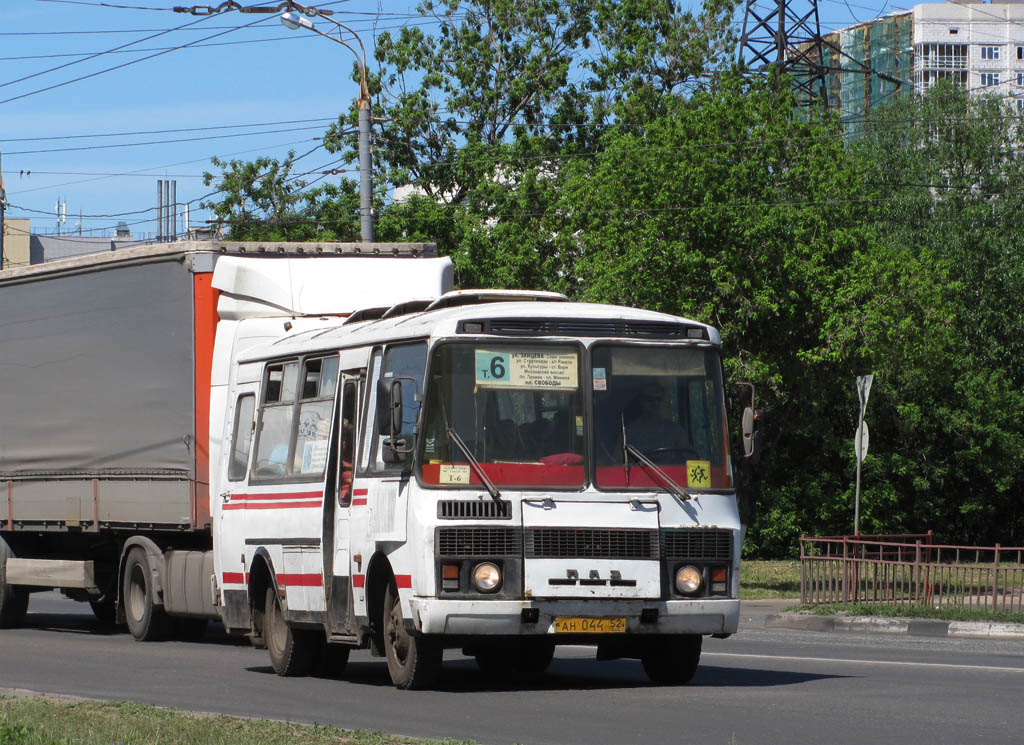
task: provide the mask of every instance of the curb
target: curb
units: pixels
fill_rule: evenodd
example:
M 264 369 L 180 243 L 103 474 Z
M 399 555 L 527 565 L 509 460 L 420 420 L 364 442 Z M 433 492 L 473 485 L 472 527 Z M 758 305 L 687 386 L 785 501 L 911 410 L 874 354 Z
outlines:
M 1010 623 L 945 621 L 941 620 L 860 616 L 818 616 L 795 613 L 781 613 L 766 616 L 765 628 L 772 628 L 805 631 L 883 635 L 904 635 L 940 638 L 979 638 L 1024 641 L 1024 624 Z

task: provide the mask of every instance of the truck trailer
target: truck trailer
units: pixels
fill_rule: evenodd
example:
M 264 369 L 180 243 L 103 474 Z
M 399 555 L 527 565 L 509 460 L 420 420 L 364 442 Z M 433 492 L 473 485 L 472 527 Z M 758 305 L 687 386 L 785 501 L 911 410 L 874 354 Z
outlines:
M 0 628 L 22 623 L 32 592 L 55 589 L 91 605 L 100 624 L 124 624 L 139 641 L 201 635 L 212 618 L 266 648 L 279 675 L 302 674 L 329 660 L 339 672 L 353 648 L 367 648 L 386 659 L 393 682 L 403 689 L 431 685 L 446 648 L 459 648 L 493 673 L 542 672 L 558 643 L 594 644 L 599 658 L 637 657 L 655 682 L 685 683 L 698 665 L 702 635 L 729 636 L 737 627 L 740 538 L 718 331 L 697 321 L 627 308 L 575 303 L 556 293 L 494 290 L 453 291 L 453 264 L 430 244 L 184 242 L 131 249 L 0 271 Z M 739 458 L 757 458 L 753 416 L 746 412 Z

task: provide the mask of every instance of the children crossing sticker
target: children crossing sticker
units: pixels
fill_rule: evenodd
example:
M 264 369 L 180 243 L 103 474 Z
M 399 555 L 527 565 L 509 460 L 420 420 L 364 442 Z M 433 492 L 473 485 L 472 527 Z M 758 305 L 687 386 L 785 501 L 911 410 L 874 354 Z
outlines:
M 686 464 L 687 478 L 687 486 L 695 488 L 711 488 L 711 478 L 710 461 L 702 460 L 688 460 Z

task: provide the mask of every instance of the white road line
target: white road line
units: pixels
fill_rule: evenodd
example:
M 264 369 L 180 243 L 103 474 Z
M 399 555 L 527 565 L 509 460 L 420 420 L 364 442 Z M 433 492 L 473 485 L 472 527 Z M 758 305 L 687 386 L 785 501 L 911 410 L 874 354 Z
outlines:
M 1012 673 L 1024 673 L 1024 668 L 1018 668 L 995 666 L 962 665 L 943 663 L 930 663 L 903 661 L 865 660 L 833 658 L 821 658 L 774 655 L 762 655 L 735 653 L 703 652 L 702 659 L 713 657 L 771 660 L 780 660 L 796 662 L 807 662 L 833 664 L 845 663 L 849 664 L 935 668 Z

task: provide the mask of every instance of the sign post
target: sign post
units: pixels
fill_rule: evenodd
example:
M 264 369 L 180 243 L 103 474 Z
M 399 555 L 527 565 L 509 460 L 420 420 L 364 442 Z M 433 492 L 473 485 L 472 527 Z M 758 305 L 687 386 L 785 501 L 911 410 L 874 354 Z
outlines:
M 857 376 L 856 381 L 858 395 L 860 404 L 857 430 L 855 434 L 854 446 L 857 463 L 856 470 L 854 535 L 859 536 L 859 524 L 861 480 L 861 464 L 868 451 L 869 437 L 868 427 L 865 418 L 865 413 L 871 386 L 873 379 L 873 374 L 862 376 Z

